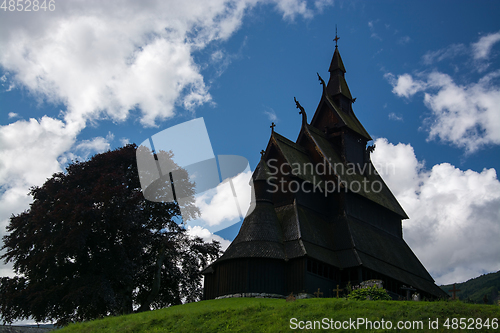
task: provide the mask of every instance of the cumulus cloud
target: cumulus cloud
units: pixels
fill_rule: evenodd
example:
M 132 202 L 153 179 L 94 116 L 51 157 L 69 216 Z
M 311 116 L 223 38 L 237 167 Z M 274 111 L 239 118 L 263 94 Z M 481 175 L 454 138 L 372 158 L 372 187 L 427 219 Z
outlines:
M 251 188 L 249 184 L 252 174 L 249 169 L 239 174 L 231 180 L 232 184 L 227 181 L 220 184 L 214 189 L 207 191 L 196 197 L 195 205 L 199 208 L 201 215 L 199 219 L 188 221 L 186 223 L 189 234 L 200 237 L 207 241 L 215 240 L 220 242 L 223 251 L 225 251 L 231 242 L 213 233 L 224 229 L 236 223 L 241 222 L 245 215 L 250 213 L 249 209 L 251 201 Z
M 465 86 L 457 85 L 448 75 L 439 73 L 431 73 L 428 78 L 430 84 L 438 89 L 437 93 L 425 93 L 424 100 L 427 107 L 432 110 L 432 117 L 428 120 L 429 138 L 433 139 L 438 137 L 445 142 L 449 142 L 459 147 L 465 148 L 467 152 L 473 152 L 488 144 L 500 144 L 500 87 L 494 83 L 500 75 L 500 71 L 496 71 L 485 76 L 477 82 Z
M 414 80 L 410 74 L 406 74 L 398 75 L 397 78 L 391 73 L 386 73 L 384 76 L 390 83 L 393 87 L 392 92 L 400 97 L 408 98 L 420 91 L 424 90 L 426 86 L 425 82 L 418 80 Z
M 458 85 L 448 73 L 432 72 L 422 76 L 422 79 L 417 79 L 409 74 L 400 75 L 396 78 L 392 73 L 384 74 L 393 87 L 393 93 L 401 97 L 409 98 L 419 92 L 424 91 L 424 103 L 431 111 L 431 116 L 424 119 L 424 127 L 429 131 L 429 140 L 438 139 L 464 149 L 467 153 L 471 153 L 489 144 L 500 144 L 500 88 L 497 83 L 500 76 L 500 71 L 495 71 L 484 76 L 478 82 L 465 85 Z
M 395 95 L 408 99 L 417 94 L 423 92 L 423 101 L 425 105 L 431 112 L 430 116 L 424 118 L 423 126 L 429 133 L 429 140 L 439 139 L 444 142 L 464 149 L 467 155 L 492 144 L 500 144 L 500 71 L 498 70 L 483 74 L 481 78 L 475 82 L 470 80 L 460 84 L 450 75 L 434 69 L 430 73 L 426 71 L 414 74 L 405 73 L 397 76 L 388 72 L 384 76 L 393 87 L 392 91 Z M 481 38 L 469 48 L 462 44 L 455 44 L 437 51 L 427 52 L 423 57 L 424 64 L 429 65 L 462 54 L 469 54 L 474 60 L 470 63 L 478 73 L 484 73 L 488 66 L 487 62 L 494 44 L 500 41 L 500 31 L 485 36 Z
M 124 146 L 125 146 L 130 143 L 130 140 L 129 139 L 124 137 L 125 138 L 121 138 L 120 141 L 121 145 Z
M 227 39 L 240 27 L 245 11 L 260 2 L 256 0 L 238 1 L 215 0 L 211 1 L 192 0 L 179 2 L 151 1 L 140 4 L 134 1 L 117 2 L 88 1 L 84 3 L 75 0 L 58 3 L 57 11 L 29 16 L 16 13 L 6 16 L 3 25 L 10 27 L 0 32 L 0 64 L 12 75 L 11 79 L 43 99 L 67 105 L 66 119 L 83 122 L 101 115 L 120 121 L 127 118 L 131 109 L 138 108 L 142 111 L 141 119 L 142 125 L 155 126 L 157 122 L 173 116 L 178 104 L 189 111 L 211 100 L 210 92 L 191 54 L 214 41 Z M 274 5 L 288 20 L 300 15 L 307 18 L 312 16 L 313 12 L 304 0 L 275 0 Z
M 498 254 L 500 250 L 500 184 L 494 169 L 485 169 L 480 172 L 469 170 L 465 171 L 447 163 L 435 165 L 430 170 L 426 169 L 423 162 L 418 160 L 411 145 L 399 143 L 395 146 L 383 138 L 375 140 L 376 149 L 372 156 L 375 165 L 411 219 L 403 222 L 404 237 L 412 249 L 439 284 L 460 282 L 485 273 L 499 270 Z
M 18 214 L 27 208 L 32 199 L 28 194 L 30 187 L 34 185 L 42 185 L 44 181 L 54 173 L 62 171 L 62 167 L 68 158 L 66 154 L 76 141 L 76 136 L 81 128 L 66 125 L 63 121 L 43 116 L 40 120 L 32 119 L 27 120 L 19 120 L 11 124 L 0 127 L 0 237 L 4 234 L 9 218 L 13 213 Z
M 251 170 L 239 174 L 231 180 L 232 185 L 226 181 L 222 183 L 214 189 L 206 192 L 200 195 L 196 198 L 196 206 L 199 207 L 201 214 L 201 219 L 194 222 L 202 225 L 214 232 L 220 230 L 240 221 L 245 215 L 250 207 L 251 195 L 251 188 L 249 184 L 251 177 Z M 233 188 L 237 196 L 235 197 L 233 192 Z
M 225 251 L 229 246 L 231 242 L 231 241 L 225 239 L 219 236 L 212 233 L 208 230 L 199 226 L 188 226 L 187 229 L 188 234 L 194 237 L 198 237 L 202 238 L 205 242 L 210 242 L 213 240 L 220 242 L 222 251 Z

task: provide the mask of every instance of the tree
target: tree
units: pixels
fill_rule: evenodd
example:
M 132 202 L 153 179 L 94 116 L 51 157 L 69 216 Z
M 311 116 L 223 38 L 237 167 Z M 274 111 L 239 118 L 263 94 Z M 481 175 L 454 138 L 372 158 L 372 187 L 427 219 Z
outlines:
M 6 262 L 13 262 L 17 277 L 0 279 L 0 315 L 5 322 L 32 317 L 37 321 L 56 321 L 61 324 L 112 315 L 131 313 L 134 309 L 142 311 L 198 300 L 201 295 L 201 269 L 220 255 L 220 247 L 218 242 L 206 243 L 199 237 L 190 237 L 182 225 L 177 224 L 181 210 L 194 217 L 199 213 L 194 204 L 194 198 L 184 201 L 182 208 L 175 202 L 147 202 L 142 195 L 136 163 L 136 148 L 134 144 L 119 149 L 96 155 L 88 161 L 71 163 L 65 173 L 56 173 L 40 187 L 34 187 L 30 190 L 33 200 L 29 210 L 11 217 L 7 228 L 8 234 L 3 237 L 5 254 L 1 257 Z M 194 185 L 185 176 L 183 187 L 192 193 Z M 158 152 L 159 157 L 172 159 L 171 152 Z M 165 181 L 164 187 L 170 186 L 169 181 Z

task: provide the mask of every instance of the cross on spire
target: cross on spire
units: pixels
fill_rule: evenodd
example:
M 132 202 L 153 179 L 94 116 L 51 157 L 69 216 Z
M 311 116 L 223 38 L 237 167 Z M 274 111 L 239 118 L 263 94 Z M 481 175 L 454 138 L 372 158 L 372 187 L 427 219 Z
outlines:
M 263 151 L 262 149 L 260 153 L 262 158 L 264 157 L 265 153 L 264 149 Z
M 336 44 L 335 46 L 337 49 L 338 45 L 337 44 L 339 39 L 340 39 L 337 34 L 337 24 L 336 26 L 336 35 L 334 39 L 332 40 L 334 40 Z
M 270 127 L 272 130 L 273 133 L 274 131 L 274 127 L 276 126 L 274 122 L 273 121 Z

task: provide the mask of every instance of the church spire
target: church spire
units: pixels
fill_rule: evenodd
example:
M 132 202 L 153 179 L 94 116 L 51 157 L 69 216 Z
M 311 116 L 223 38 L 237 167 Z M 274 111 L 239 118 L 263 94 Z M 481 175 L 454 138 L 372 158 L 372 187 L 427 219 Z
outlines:
M 345 75 L 346 71 L 341 57 L 338 48 L 337 42 L 340 38 L 336 35 L 334 40 L 336 43 L 335 49 L 330 66 L 329 70 L 330 74 L 330 78 L 327 87 L 327 93 L 331 96 L 333 100 L 344 112 L 349 113 L 352 108 L 352 103 L 353 99 L 348 87 L 347 83 L 345 79 Z

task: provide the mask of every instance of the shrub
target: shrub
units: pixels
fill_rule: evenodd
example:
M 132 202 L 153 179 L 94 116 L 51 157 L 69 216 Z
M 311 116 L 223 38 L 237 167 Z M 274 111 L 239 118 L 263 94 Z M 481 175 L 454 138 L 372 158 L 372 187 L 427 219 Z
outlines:
M 390 300 L 392 299 L 385 289 L 381 288 L 379 288 L 376 286 L 371 286 L 373 287 L 360 288 L 352 290 L 352 292 L 348 295 L 348 299 L 357 300 Z

